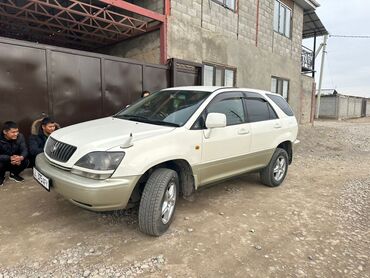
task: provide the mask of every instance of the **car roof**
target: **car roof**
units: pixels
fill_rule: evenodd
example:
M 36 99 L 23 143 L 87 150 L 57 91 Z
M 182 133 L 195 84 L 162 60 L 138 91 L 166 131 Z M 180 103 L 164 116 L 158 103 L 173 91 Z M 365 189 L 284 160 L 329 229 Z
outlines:
M 169 90 L 174 90 L 193 91 L 204 91 L 213 93 L 214 92 L 219 90 L 224 92 L 231 91 L 242 91 L 258 93 L 264 95 L 267 93 L 270 94 L 281 96 L 281 95 L 273 93 L 269 91 L 262 90 L 249 88 L 230 87 L 216 86 L 181 86 L 177 87 L 173 87 L 164 89 L 164 91 Z
M 180 86 L 178 87 L 173 87 L 164 89 L 164 91 L 167 90 L 176 90 L 193 91 L 200 91 L 213 92 L 220 89 L 224 88 L 225 87 L 213 86 Z

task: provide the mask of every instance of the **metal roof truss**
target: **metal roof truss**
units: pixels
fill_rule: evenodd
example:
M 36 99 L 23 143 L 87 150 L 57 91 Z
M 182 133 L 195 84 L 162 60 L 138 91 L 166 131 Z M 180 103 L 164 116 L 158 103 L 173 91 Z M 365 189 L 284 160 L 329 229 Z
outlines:
M 121 9 L 117 13 L 117 6 L 106 4 L 107 1 L 45 0 L 0 0 L 0 35 L 14 38 L 23 39 L 45 43 L 51 42 L 60 46 L 70 46 L 77 48 L 91 50 L 118 42 L 131 37 L 150 31 L 153 26 L 153 22 L 162 23 L 152 18 L 147 18 L 141 15 L 140 18 L 134 18 L 135 12 Z M 90 3 L 94 1 L 94 5 Z

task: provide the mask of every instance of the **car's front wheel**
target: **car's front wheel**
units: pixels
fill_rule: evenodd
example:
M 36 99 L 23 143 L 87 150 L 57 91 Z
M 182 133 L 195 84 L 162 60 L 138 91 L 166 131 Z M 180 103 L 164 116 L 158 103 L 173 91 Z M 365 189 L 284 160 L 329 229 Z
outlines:
M 274 153 L 269 163 L 265 168 L 260 171 L 260 175 L 262 183 L 268 186 L 273 187 L 279 186 L 284 180 L 286 176 L 288 169 L 288 155 L 285 149 L 277 148 Z
M 172 221 L 173 221 L 179 189 L 179 185 L 178 176 L 176 172 L 170 169 L 160 168 L 154 171 L 150 176 L 146 184 L 141 198 L 139 210 L 139 229 L 144 233 L 155 236 L 159 236 L 166 232 Z

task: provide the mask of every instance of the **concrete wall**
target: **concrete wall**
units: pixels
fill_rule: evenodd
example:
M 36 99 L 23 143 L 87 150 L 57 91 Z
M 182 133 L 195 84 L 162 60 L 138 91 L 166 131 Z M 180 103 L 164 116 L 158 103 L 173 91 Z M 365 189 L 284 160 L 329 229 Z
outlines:
M 360 98 L 353 98 L 354 106 L 353 118 L 354 117 L 361 117 L 362 103 L 362 99 Z
M 352 118 L 361 117 L 362 99 L 349 97 L 348 99 L 347 108 L 347 113 L 346 118 Z
M 301 101 L 300 94 L 302 86 L 301 81 L 301 47 L 303 19 L 303 10 L 298 6 L 294 4 L 292 38 L 288 39 L 273 31 L 273 22 L 274 0 L 260 0 L 258 34 L 256 30 L 257 6 L 255 0 L 239 0 L 239 15 L 212 1 L 195 0 L 191 1 L 171 0 L 171 15 L 169 19 L 168 50 L 168 56 L 202 63 L 206 62 L 231 66 L 237 68 L 237 86 L 244 87 L 249 87 L 267 90 L 271 90 L 271 75 L 290 80 L 290 86 L 289 101 L 299 120 L 301 113 Z
M 360 98 L 338 95 L 337 96 L 331 95 L 333 96 L 325 96 L 321 97 L 320 107 L 320 111 L 319 118 L 330 118 L 341 119 L 356 118 L 361 117 L 362 102 L 362 98 Z
M 311 114 L 312 106 L 311 108 L 312 102 L 312 94 L 315 90 L 313 87 L 313 79 L 310 77 L 302 75 L 301 78 L 301 108 L 300 123 L 309 123 L 311 120 Z
M 347 118 L 348 112 L 348 97 L 342 96 L 340 96 L 339 99 L 339 110 L 338 108 L 339 113 L 338 118 L 343 119 L 343 118 Z
M 99 52 L 104 54 L 127 58 L 135 59 L 147 63 L 160 64 L 160 39 L 159 30 L 141 36 L 130 39 L 106 48 L 100 50 Z
M 138 37 L 126 40 L 122 42 L 106 48 L 100 49 L 99 52 L 104 54 L 127 58 L 135 59 L 147 63 L 160 64 L 160 36 L 159 31 L 155 31 L 147 34 L 144 34 Z M 141 7 L 163 14 L 163 0 L 136 0 L 131 2 Z M 148 18 L 143 17 L 134 15 L 137 19 L 148 21 Z
M 333 118 L 337 119 L 338 118 L 337 111 L 338 100 L 337 96 L 333 95 L 329 95 L 331 96 L 322 96 L 320 99 L 320 106 L 319 117 L 324 118 Z
M 134 1 L 129 1 L 136 5 L 150 10 L 153 11 L 163 14 L 163 0 L 132 0 Z

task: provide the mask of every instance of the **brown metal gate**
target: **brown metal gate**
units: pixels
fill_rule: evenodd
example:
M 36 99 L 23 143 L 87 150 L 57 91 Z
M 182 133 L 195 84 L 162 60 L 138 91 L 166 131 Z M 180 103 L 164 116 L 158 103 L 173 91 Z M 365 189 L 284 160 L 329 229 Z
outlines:
M 28 135 L 32 121 L 38 118 L 44 113 L 51 115 L 63 126 L 114 114 L 122 108 L 139 98 L 143 90 L 155 91 L 170 86 L 170 79 L 168 67 L 163 65 L 146 64 L 131 60 L 69 49 L 43 45 L 4 38 L 0 38 L 0 124 L 8 120 L 17 121 L 23 134 Z

